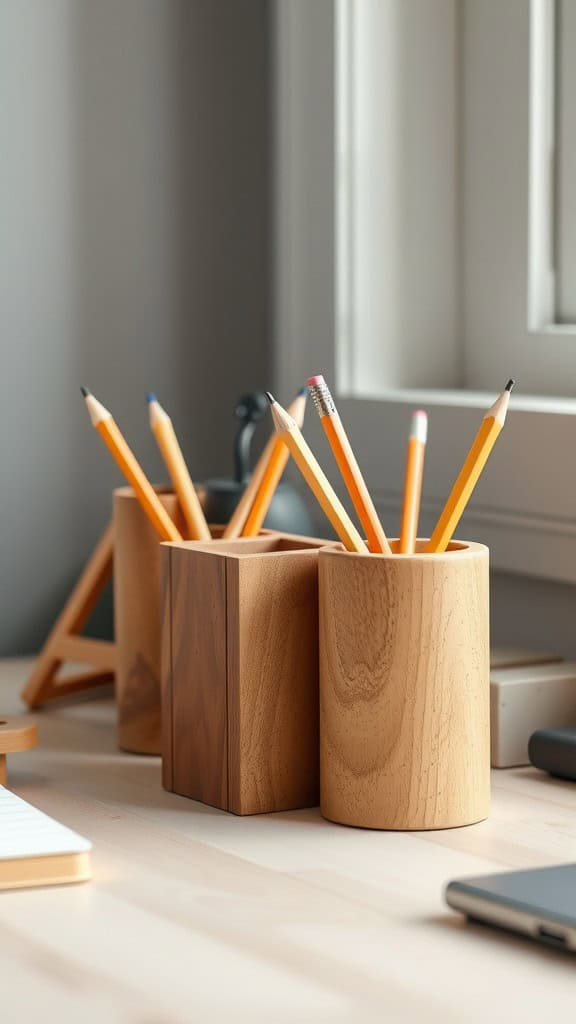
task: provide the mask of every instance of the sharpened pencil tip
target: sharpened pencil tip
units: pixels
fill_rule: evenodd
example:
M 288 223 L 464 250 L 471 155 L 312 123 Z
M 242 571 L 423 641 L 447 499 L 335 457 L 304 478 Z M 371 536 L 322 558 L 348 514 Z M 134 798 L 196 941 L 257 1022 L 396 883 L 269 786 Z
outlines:
M 275 403 L 275 399 L 271 392 L 267 391 L 266 393 L 265 391 L 266 397 L 267 399 L 270 404 L 271 405 Z
M 506 385 L 505 390 L 509 392 L 511 392 L 514 387 L 516 382 L 515 379 L 510 378 Z
M 91 393 L 89 389 L 84 386 L 81 386 L 81 394 L 85 397 L 86 397 L 92 394 Z
M 308 387 L 305 385 L 298 390 L 297 394 L 299 397 L 308 395 Z
M 156 396 L 154 392 L 148 391 L 146 394 L 146 400 L 149 404 L 150 403 L 154 401 L 157 401 Z

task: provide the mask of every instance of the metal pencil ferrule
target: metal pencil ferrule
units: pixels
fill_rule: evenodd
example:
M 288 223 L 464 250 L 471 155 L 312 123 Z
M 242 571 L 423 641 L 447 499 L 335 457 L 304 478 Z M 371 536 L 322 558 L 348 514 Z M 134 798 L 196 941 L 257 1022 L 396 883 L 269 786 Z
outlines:
M 315 406 L 317 413 L 321 417 L 334 415 L 337 411 L 331 394 L 329 389 L 325 383 L 321 384 L 315 384 L 308 389 Z

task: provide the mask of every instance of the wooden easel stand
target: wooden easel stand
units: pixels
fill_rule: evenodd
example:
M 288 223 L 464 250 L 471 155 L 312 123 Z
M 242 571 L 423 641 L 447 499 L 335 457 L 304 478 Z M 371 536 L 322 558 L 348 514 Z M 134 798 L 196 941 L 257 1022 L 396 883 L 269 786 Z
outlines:
M 53 699 L 94 687 L 114 679 L 116 659 L 115 643 L 82 637 L 81 632 L 113 572 L 113 527 L 110 523 L 98 543 L 56 622 L 38 658 L 33 671 L 22 694 L 22 698 L 29 708 L 38 707 Z M 59 669 L 67 660 L 93 666 L 89 671 L 58 678 Z

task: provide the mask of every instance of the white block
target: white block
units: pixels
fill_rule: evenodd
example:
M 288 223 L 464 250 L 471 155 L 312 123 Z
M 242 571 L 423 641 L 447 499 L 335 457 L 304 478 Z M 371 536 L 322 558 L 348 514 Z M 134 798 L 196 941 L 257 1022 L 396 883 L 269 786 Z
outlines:
M 492 669 L 490 674 L 491 708 L 491 762 L 493 767 L 501 768 L 528 765 L 528 741 L 533 732 L 539 729 L 566 726 L 576 726 L 576 663 L 561 662 L 549 664 L 510 668 Z

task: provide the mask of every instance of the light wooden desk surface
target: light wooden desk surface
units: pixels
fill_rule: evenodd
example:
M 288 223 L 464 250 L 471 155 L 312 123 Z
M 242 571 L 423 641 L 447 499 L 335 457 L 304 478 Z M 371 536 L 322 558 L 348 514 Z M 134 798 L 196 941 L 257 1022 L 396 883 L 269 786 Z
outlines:
M 416 1022 L 489 1021 L 556 1022 L 573 1020 L 576 1004 L 576 960 L 485 928 L 467 926 L 443 906 L 442 889 L 451 877 L 490 871 L 576 861 L 576 785 L 554 781 L 530 769 L 494 772 L 492 817 L 478 826 L 443 832 L 408 834 L 370 832 L 329 825 L 313 810 L 247 818 L 236 818 L 161 791 L 159 759 L 122 755 L 115 746 L 113 703 L 107 698 L 37 713 L 40 747 L 9 760 L 9 782 L 18 794 L 93 840 L 93 881 L 82 886 L 0 893 L 0 1021 L 26 1023 L 38 1020 L 90 1024 L 175 1024 L 219 1021 L 286 1022 Z M 21 710 L 18 696 L 29 662 L 0 662 L 0 707 L 4 714 Z

